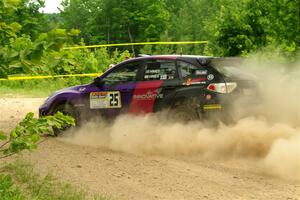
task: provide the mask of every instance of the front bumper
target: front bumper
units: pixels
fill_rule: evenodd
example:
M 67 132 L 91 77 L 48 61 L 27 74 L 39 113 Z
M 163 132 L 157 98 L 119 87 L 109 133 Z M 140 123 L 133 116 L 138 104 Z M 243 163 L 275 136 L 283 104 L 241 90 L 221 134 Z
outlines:
M 48 106 L 44 104 L 40 106 L 39 109 L 39 117 L 42 117 L 48 115 Z

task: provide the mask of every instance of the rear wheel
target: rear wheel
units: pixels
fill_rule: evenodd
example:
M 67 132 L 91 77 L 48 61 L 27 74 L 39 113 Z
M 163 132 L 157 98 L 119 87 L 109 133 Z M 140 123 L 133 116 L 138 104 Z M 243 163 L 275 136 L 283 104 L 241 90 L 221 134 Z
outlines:
M 61 104 L 55 108 L 53 113 L 61 112 L 62 113 L 65 115 L 67 115 L 73 117 L 75 120 L 76 127 L 79 123 L 79 113 L 72 105 L 68 104 Z M 61 135 L 64 131 L 68 130 L 73 126 L 69 125 L 67 125 L 60 129 L 54 127 L 53 130 L 55 136 Z
M 176 121 L 187 122 L 195 120 L 201 119 L 201 113 L 199 112 L 200 108 L 200 105 L 201 104 L 197 103 L 196 99 L 191 99 L 187 100 L 184 100 L 176 102 L 173 106 L 170 113 L 170 118 L 176 120 Z

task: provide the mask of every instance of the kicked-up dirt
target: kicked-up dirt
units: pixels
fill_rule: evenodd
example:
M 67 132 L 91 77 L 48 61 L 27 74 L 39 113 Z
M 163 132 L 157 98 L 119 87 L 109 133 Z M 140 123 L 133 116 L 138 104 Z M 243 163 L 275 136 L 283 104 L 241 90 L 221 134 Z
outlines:
M 284 124 L 274 124 L 251 118 L 247 118 L 229 126 L 224 125 L 217 128 L 207 128 L 198 123 L 182 124 L 163 123 L 154 116 L 139 117 L 129 116 L 123 116 L 112 124 L 103 124 L 98 122 L 90 123 L 79 130 L 59 138 L 48 138 L 38 146 L 38 150 L 32 153 L 24 153 L 24 157 L 32 162 L 37 170 L 41 173 L 53 172 L 62 179 L 84 187 L 90 191 L 108 195 L 115 199 L 228 199 L 300 199 L 300 158 L 299 127 L 295 127 Z M 9 131 L 28 111 L 36 111 L 44 99 L 27 98 L 0 98 L 0 130 Z

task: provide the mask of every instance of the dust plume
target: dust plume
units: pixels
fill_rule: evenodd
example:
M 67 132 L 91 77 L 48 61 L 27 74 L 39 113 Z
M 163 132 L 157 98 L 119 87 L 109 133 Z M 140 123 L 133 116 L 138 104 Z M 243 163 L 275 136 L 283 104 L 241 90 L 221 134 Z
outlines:
M 256 158 L 261 166 L 262 171 L 268 174 L 288 179 L 300 180 L 300 72 L 300 65 L 295 65 L 293 68 L 272 63 L 253 61 L 247 61 L 242 67 L 256 75 L 259 81 L 259 86 L 262 97 L 259 103 L 251 104 L 246 100 L 242 98 L 235 102 L 238 102 L 233 111 L 235 122 L 227 125 L 221 122 L 215 126 L 209 126 L 201 122 L 190 122 L 188 123 L 172 122 L 165 119 L 163 114 L 140 116 L 124 115 L 119 117 L 112 123 L 108 124 L 104 122 L 89 122 L 74 134 L 65 136 L 61 139 L 76 144 L 108 148 L 114 150 L 137 154 L 174 155 L 199 155 L 205 158 L 233 158 L 237 157 L 248 158 Z

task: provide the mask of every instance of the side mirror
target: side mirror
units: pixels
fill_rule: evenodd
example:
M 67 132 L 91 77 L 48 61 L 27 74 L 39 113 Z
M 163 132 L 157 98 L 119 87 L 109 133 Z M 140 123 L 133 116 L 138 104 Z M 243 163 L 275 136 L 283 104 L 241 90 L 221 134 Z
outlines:
M 96 77 L 95 79 L 94 77 L 94 82 L 97 86 L 101 86 L 105 83 L 104 82 L 100 77 Z

